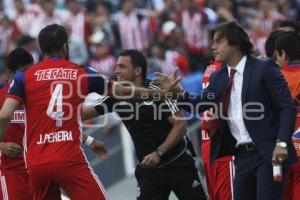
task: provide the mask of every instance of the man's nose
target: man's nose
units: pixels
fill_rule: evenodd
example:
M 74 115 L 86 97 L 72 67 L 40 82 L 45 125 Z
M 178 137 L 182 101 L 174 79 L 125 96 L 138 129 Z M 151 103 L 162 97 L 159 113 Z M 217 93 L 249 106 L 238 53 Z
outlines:
M 116 67 L 114 71 L 115 74 L 119 73 L 119 67 Z
M 215 42 L 213 42 L 211 48 L 213 50 L 217 49 L 216 48 Z

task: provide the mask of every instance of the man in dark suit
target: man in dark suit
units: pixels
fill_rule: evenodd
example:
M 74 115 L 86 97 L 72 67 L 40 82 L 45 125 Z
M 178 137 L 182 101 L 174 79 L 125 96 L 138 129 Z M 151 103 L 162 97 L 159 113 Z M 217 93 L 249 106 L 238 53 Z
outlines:
M 211 152 L 210 157 L 212 162 L 217 158 L 226 155 L 235 155 L 235 167 L 234 200 L 282 200 L 283 182 L 273 182 L 272 164 L 283 164 L 284 171 L 296 158 L 295 150 L 291 142 L 291 135 L 293 131 L 295 121 L 296 113 L 287 84 L 276 63 L 270 60 L 259 60 L 251 56 L 252 50 L 252 45 L 247 34 L 237 22 L 228 22 L 217 27 L 213 32 L 213 39 L 212 50 L 217 61 L 225 63 L 220 70 L 212 74 L 210 85 L 203 91 L 202 95 L 198 96 L 183 92 L 178 100 L 178 105 L 187 110 L 193 113 L 198 113 L 210 107 L 214 107 L 218 117 L 211 121 Z M 176 76 L 161 76 L 155 83 L 164 89 L 168 88 L 167 83 L 174 80 Z

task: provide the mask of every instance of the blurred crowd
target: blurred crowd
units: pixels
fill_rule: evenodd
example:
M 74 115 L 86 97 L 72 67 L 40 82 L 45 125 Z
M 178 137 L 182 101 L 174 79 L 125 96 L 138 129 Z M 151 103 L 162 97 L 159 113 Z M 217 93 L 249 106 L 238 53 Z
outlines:
M 90 66 L 108 78 L 112 76 L 116 62 L 115 57 L 121 49 L 137 49 L 143 51 L 149 62 L 148 73 L 159 71 L 168 74 L 178 65 L 182 75 L 186 76 L 197 71 L 204 71 L 211 58 L 210 45 L 210 30 L 218 23 L 236 19 L 246 28 L 255 48 L 255 53 L 260 56 L 265 54 L 264 47 L 266 39 L 270 32 L 275 29 L 282 20 L 291 19 L 300 20 L 300 0 L 109 0 L 2 0 L 0 4 L 0 69 L 4 68 L 6 55 L 15 47 L 20 46 L 32 53 L 36 62 L 41 58 L 37 40 L 39 31 L 48 24 L 56 23 L 64 26 L 69 33 L 70 60 L 84 66 Z

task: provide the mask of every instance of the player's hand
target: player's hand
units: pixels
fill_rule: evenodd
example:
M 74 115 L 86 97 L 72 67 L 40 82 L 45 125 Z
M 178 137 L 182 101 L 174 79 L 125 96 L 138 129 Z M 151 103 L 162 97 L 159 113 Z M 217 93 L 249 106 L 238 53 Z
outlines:
M 275 164 L 280 164 L 285 160 L 288 158 L 288 149 L 285 147 L 283 147 L 276 145 L 274 151 L 273 150 L 272 162 Z
M 12 158 L 17 158 L 22 151 L 22 147 L 19 145 L 15 143 L 11 142 L 1 142 L 0 145 L 0 151 L 4 153 L 6 155 Z
M 177 77 L 177 73 L 178 69 L 177 67 L 169 76 L 158 72 L 154 74 L 156 74 L 157 78 L 156 78 L 150 83 L 157 86 L 163 91 L 175 93 L 180 93 L 182 90 L 182 88 L 180 84 L 181 77 Z
M 108 151 L 106 147 L 103 143 L 98 140 L 94 139 L 91 145 L 89 146 L 92 151 L 96 154 L 99 159 L 104 160 L 108 158 Z
M 160 162 L 160 158 L 157 154 L 156 152 L 152 152 L 152 153 L 145 156 L 143 160 L 140 164 L 141 166 L 145 168 L 149 168 L 153 167 L 159 163 Z

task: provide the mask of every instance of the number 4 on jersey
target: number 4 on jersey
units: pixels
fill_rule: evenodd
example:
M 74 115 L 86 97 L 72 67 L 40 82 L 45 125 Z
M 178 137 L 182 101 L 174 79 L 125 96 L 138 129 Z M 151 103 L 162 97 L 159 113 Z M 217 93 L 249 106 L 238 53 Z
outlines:
M 53 119 L 56 120 L 56 126 L 58 127 L 62 127 L 62 120 L 64 113 L 62 109 L 62 105 L 63 89 L 63 85 L 61 84 L 57 84 L 52 94 L 50 101 L 48 105 L 47 111 L 47 115 Z M 54 111 L 54 107 L 56 106 L 56 111 Z

